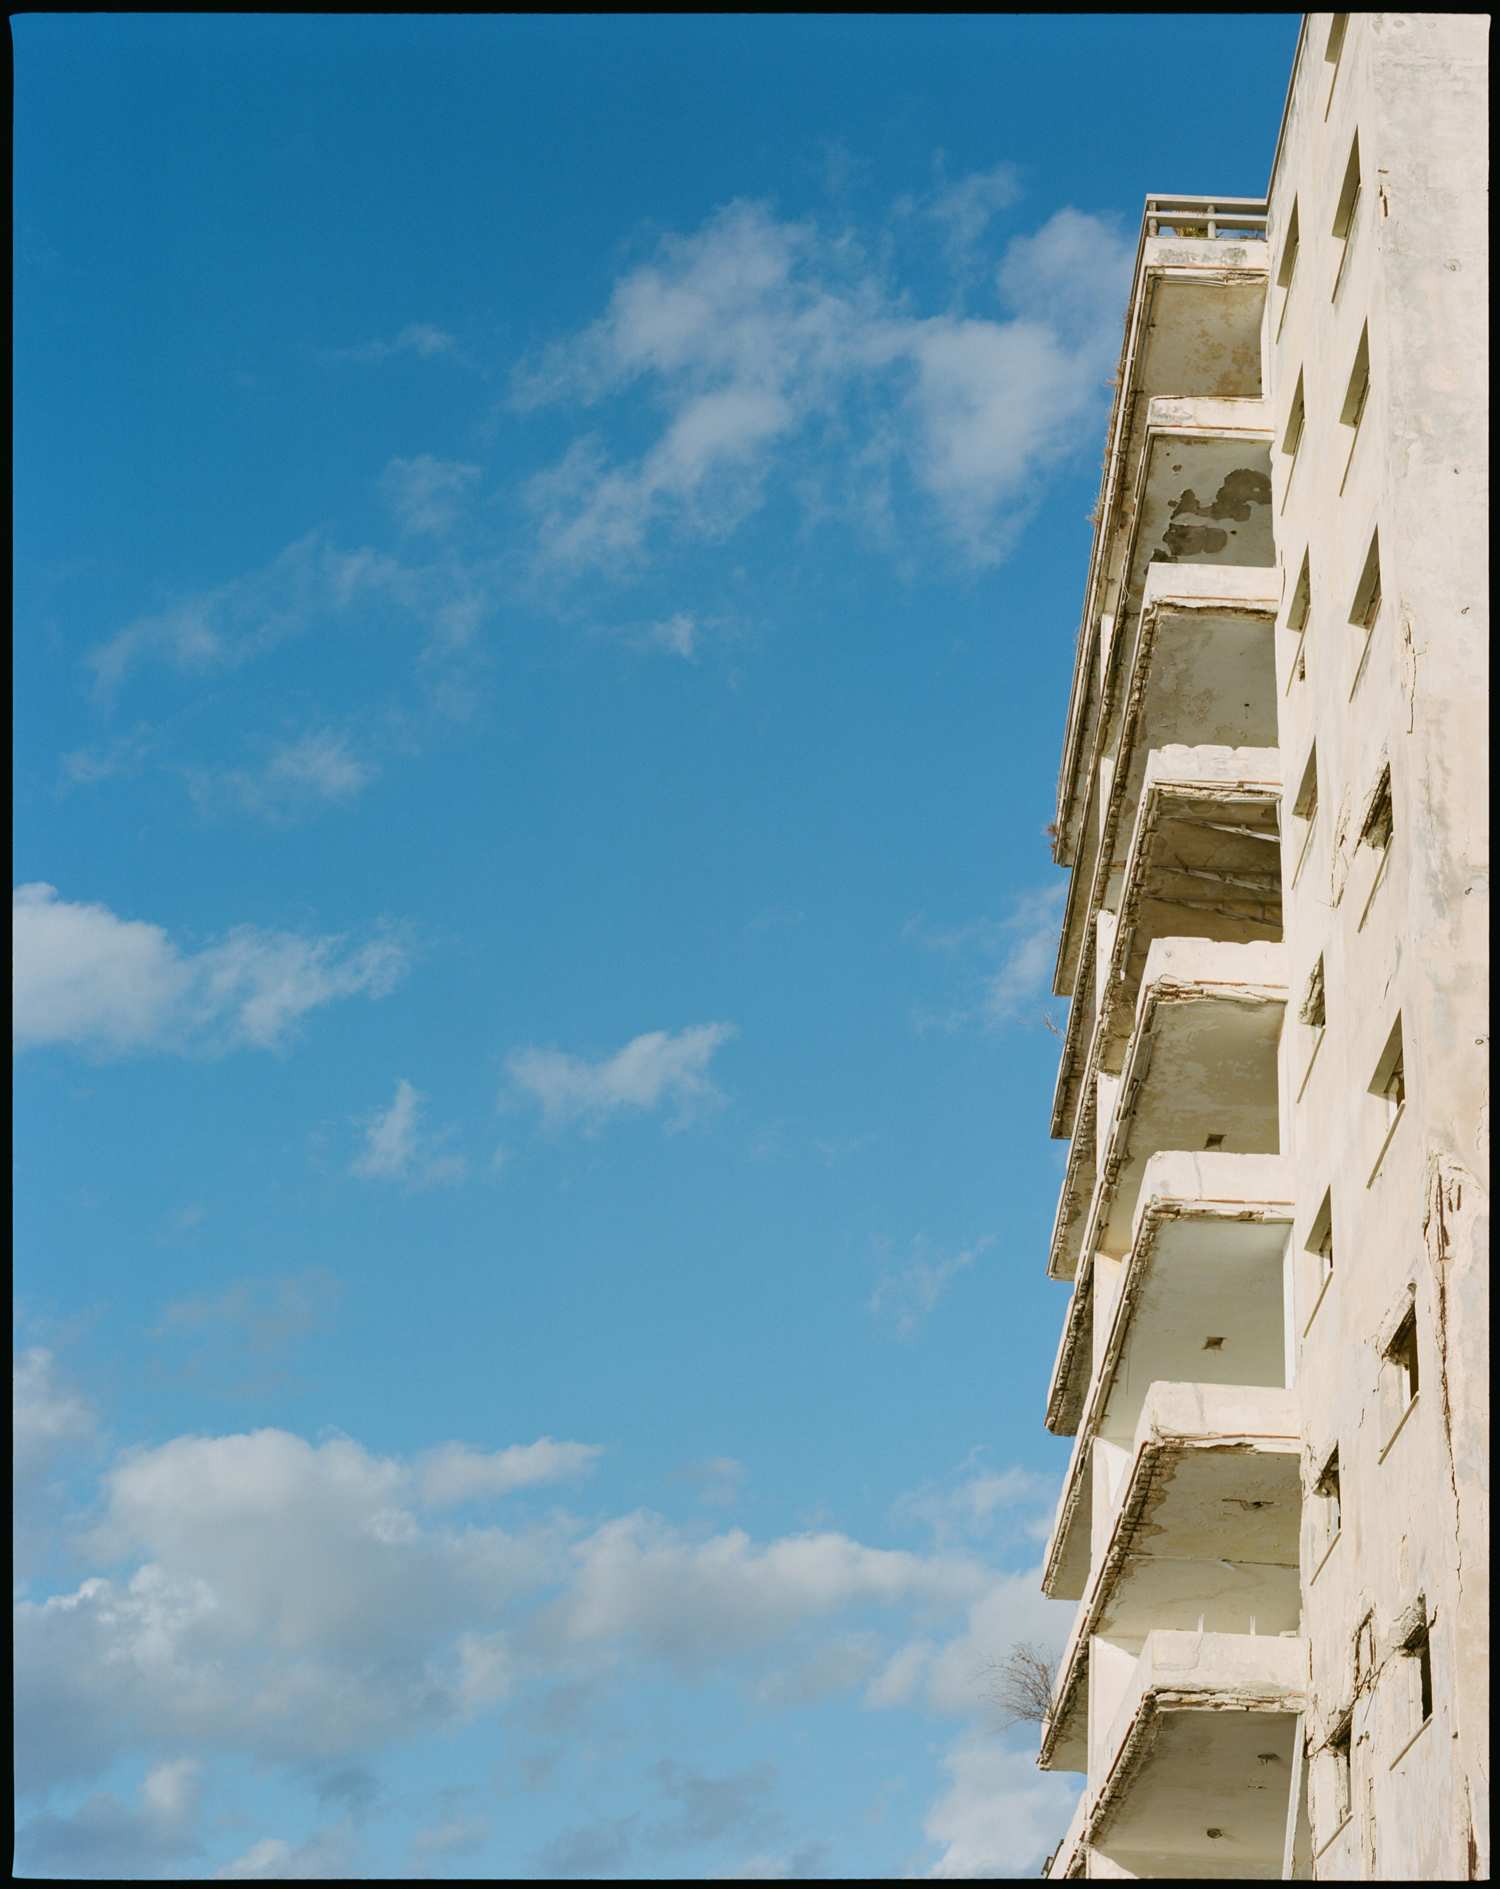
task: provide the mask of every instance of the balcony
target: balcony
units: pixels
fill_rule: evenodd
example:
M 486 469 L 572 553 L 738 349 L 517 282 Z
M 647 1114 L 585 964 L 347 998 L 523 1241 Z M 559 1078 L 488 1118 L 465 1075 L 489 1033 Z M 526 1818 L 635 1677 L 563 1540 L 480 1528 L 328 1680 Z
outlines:
M 1102 617 L 1117 611 L 1122 500 L 1134 488 L 1143 458 L 1144 420 L 1153 396 L 1250 402 L 1262 397 L 1261 328 L 1268 279 L 1264 200 L 1149 198 L 1146 202 L 1129 305 L 1127 336 L 1119 373 L 1065 741 L 1059 792 L 1059 863 L 1077 865 L 1082 851 L 1080 788 L 1100 722 L 1096 657 Z M 1072 991 L 1070 959 L 1059 987 L 1061 995 Z
M 1084 1223 L 1078 1271 L 1049 1392 L 1047 1426 L 1062 1435 L 1077 1431 L 1093 1370 L 1096 1259 L 1117 1264 L 1107 1268 L 1112 1288 L 1119 1262 L 1132 1250 L 1133 1226 L 1151 1158 L 1165 1151 L 1211 1149 L 1229 1154 L 1275 1155 L 1279 1148 L 1277 1049 L 1287 995 L 1285 948 L 1274 943 L 1227 944 L 1204 939 L 1157 938 L 1149 945 L 1124 1066 L 1113 1088 L 1113 1111 L 1101 1141 L 1098 1178 Z
M 1278 737 L 1273 639 L 1279 591 L 1279 574 L 1256 567 L 1158 565 L 1148 569 L 1133 643 L 1121 665 L 1121 735 L 1100 792 L 1105 801 L 1100 856 L 1121 871 L 1143 789 L 1150 742 L 1157 750 L 1170 746 L 1274 747 Z M 1082 1217 L 1094 1181 L 1095 1117 L 1093 1033 L 1098 1013 L 1095 967 L 1114 937 L 1114 914 L 1097 912 L 1085 957 L 1086 988 L 1076 996 L 1059 1075 L 1054 1134 L 1070 1123 L 1072 1142 L 1048 1259 L 1049 1277 L 1072 1280 L 1076 1272 Z M 1082 898 L 1097 905 L 1103 885 Z M 1070 892 L 1076 893 L 1081 875 L 1076 873 Z
M 1124 1683 L 1122 1698 L 1097 1751 L 1099 1784 L 1090 1792 L 1075 1860 L 1091 1849 L 1090 1873 L 1187 1879 L 1280 1879 L 1289 1802 L 1296 1718 L 1306 1705 L 1307 1650 L 1301 1639 L 1203 1632 L 1153 1631 Z
M 1282 926 L 1279 817 L 1281 766 L 1280 750 L 1174 745 L 1148 753 L 1130 843 L 1115 891 L 1118 912 L 1098 914 L 1086 959 L 1092 1003 L 1075 1000 L 1055 1088 L 1052 1135 L 1068 1136 L 1089 1082 L 1100 1073 L 1117 1075 L 1147 947 L 1157 937 L 1191 935 L 1231 942 L 1280 939 Z
M 1218 1382 L 1156 1381 L 1145 1396 L 1132 1443 L 1112 1480 L 1106 1463 L 1098 1477 L 1109 1506 L 1092 1570 L 1060 1667 L 1054 1714 L 1045 1729 L 1039 1762 L 1048 1769 L 1083 1769 L 1088 1764 L 1089 1666 L 1095 1647 L 1107 1666 L 1136 1657 L 1152 1630 L 1175 1629 L 1275 1635 L 1296 1634 L 1300 1619 L 1299 1527 L 1301 1504 L 1299 1410 L 1295 1393 L 1278 1388 Z

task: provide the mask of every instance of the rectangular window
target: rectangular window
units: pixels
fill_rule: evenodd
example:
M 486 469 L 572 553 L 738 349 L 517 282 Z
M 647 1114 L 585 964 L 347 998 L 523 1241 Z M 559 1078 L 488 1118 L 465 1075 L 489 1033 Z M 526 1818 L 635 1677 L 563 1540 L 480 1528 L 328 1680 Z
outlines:
M 1382 851 L 1389 846 L 1393 831 L 1393 811 L 1390 767 L 1388 763 L 1383 770 L 1367 808 L 1360 835 L 1360 843 Z
M 1406 1099 L 1406 1087 L 1404 1071 L 1404 1050 L 1401 1018 L 1398 1014 L 1369 1084 L 1369 1092 L 1381 1098 L 1386 1103 L 1388 1119 L 1392 1121 Z
M 1354 680 L 1350 690 L 1351 700 L 1362 676 L 1382 602 L 1382 587 L 1378 528 L 1373 532 L 1349 614 L 1349 621 L 1359 634 L 1361 640 Z
M 1295 458 L 1303 434 L 1305 419 L 1304 378 L 1300 371 L 1282 445 L 1284 455 Z
M 1359 139 L 1356 131 L 1332 224 L 1332 235 L 1342 244 L 1331 299 L 1336 299 L 1342 279 L 1357 215 L 1361 189 Z
M 1300 245 L 1299 211 L 1297 202 L 1294 198 L 1288 221 L 1277 278 L 1277 285 L 1281 292 L 1281 303 L 1278 316 L 1276 338 L 1279 339 L 1289 303 L 1296 269 Z
M 1335 1252 L 1330 1190 L 1324 1197 L 1306 1240 L 1305 1249 L 1316 1261 L 1315 1298 L 1314 1313 L 1323 1291 L 1333 1276 Z
M 1318 803 L 1318 791 L 1316 745 L 1310 749 L 1299 787 L 1291 809 L 1294 820 L 1301 822 L 1301 843 L 1293 876 L 1293 886 L 1297 883 L 1310 852 L 1317 819 Z
M 1329 1736 L 1326 1751 L 1328 1763 L 1331 1802 L 1328 1831 L 1318 1833 L 1325 1842 L 1350 1818 L 1352 1806 L 1351 1773 L 1352 1738 L 1352 1714 L 1347 1714 Z
M 1293 591 L 1286 621 L 1287 630 L 1294 640 L 1290 677 L 1288 682 L 1305 680 L 1306 672 L 1305 640 L 1310 613 L 1310 547 L 1305 552 L 1296 584 Z
M 1298 1092 L 1299 1100 L 1319 1051 L 1326 1030 L 1326 996 L 1324 958 L 1320 956 L 1310 976 L 1299 1014 L 1299 1020 L 1303 1028 L 1302 1042 L 1303 1060 L 1302 1080 Z
M 1414 1308 L 1400 1326 L 1392 1342 L 1387 1355 L 1394 1372 L 1394 1382 L 1398 1395 L 1400 1412 L 1404 1413 L 1418 1394 L 1419 1386 L 1419 1372 L 1416 1317 Z
M 1346 12 L 1333 14 L 1325 49 L 1325 64 L 1328 70 L 1328 93 L 1325 105 L 1325 123 L 1330 110 L 1345 40 L 1349 16 Z
M 1349 429 L 1348 448 L 1340 489 L 1342 495 L 1352 463 L 1360 426 L 1370 389 L 1370 376 L 1368 323 L 1362 331 L 1340 415 L 1340 424 Z
M 1313 1490 L 1323 1505 L 1323 1529 L 1325 1544 L 1330 1544 L 1341 1531 L 1341 1496 L 1339 1452 L 1336 1446 L 1326 1461 Z

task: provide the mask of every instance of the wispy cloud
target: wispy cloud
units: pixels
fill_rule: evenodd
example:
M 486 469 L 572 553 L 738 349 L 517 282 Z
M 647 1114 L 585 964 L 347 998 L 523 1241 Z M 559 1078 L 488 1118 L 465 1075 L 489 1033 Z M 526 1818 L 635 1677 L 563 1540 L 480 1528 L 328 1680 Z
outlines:
M 1040 1016 L 1050 991 L 1066 888 L 1060 883 L 1017 893 L 1010 914 L 1000 920 L 982 919 L 944 930 L 929 929 L 920 919 L 908 923 L 905 936 L 964 965 L 965 993 L 946 1010 L 920 1012 L 918 1027 L 936 1026 L 949 1029 L 975 1023 L 998 1025 Z
M 968 1268 L 997 1237 L 992 1233 L 951 1257 L 928 1257 L 928 1242 L 922 1234 L 913 1239 L 910 1261 L 895 1271 L 885 1269 L 866 1308 L 870 1314 L 890 1324 L 897 1339 L 911 1338 L 922 1328 L 931 1312 L 958 1274 Z
M 705 1073 L 715 1050 L 737 1033 L 733 1024 L 709 1023 L 685 1029 L 675 1035 L 657 1030 L 635 1038 L 613 1056 L 594 1063 L 557 1050 L 528 1047 L 516 1050 L 506 1060 L 513 1085 L 540 1101 L 546 1122 L 556 1125 L 580 1119 L 596 1127 L 622 1110 L 651 1111 L 664 1104 L 674 1104 L 677 1111 L 668 1128 L 685 1127 L 701 1109 L 724 1099 Z
M 425 634 L 430 652 L 451 652 L 468 644 L 493 603 L 493 583 L 486 567 L 446 558 L 421 566 L 371 548 L 342 550 L 317 530 L 291 545 L 264 567 L 182 598 L 164 610 L 138 618 L 87 654 L 84 665 L 93 672 L 97 699 L 110 704 L 133 669 L 156 662 L 191 676 L 204 677 L 230 672 L 319 627 L 350 625 L 366 630 L 387 619 L 412 625 Z
M 196 1807 L 228 1753 L 265 1765 L 315 1766 L 323 1797 L 356 1811 L 371 1795 L 361 1764 L 384 1748 L 509 1703 L 539 1734 L 586 1733 L 610 1683 L 629 1669 L 690 1684 L 734 1684 L 762 1716 L 842 1697 L 880 1711 L 920 1705 L 968 1726 L 948 1753 L 953 1783 L 930 1808 L 935 1875 L 1016 1873 L 1035 1865 L 1065 1822 L 1073 1787 L 1048 1778 L 1037 1798 L 1031 1759 L 981 1741 L 980 1669 L 1019 1636 L 1052 1644 L 1066 1631 L 1067 1608 L 1040 1595 L 1036 1572 L 999 1573 L 964 1541 L 1036 1495 L 1023 1472 L 991 1472 L 975 1457 L 939 1495 L 953 1503 L 951 1528 L 918 1497 L 911 1513 L 945 1535 L 927 1553 L 872 1547 L 829 1529 L 756 1541 L 743 1528 L 678 1529 L 644 1510 L 584 1521 L 557 1510 L 473 1512 L 588 1474 L 599 1446 L 549 1438 L 490 1450 L 452 1441 L 404 1458 L 382 1456 L 339 1434 L 314 1443 L 282 1429 L 183 1437 L 118 1453 L 98 1484 L 89 1533 L 72 1538 L 71 1552 L 111 1571 L 16 1607 L 21 1789 L 44 1794 L 147 1752 L 153 1767 L 138 1803 L 102 1792 L 68 1818 L 45 1810 L 22 1820 L 21 1855 L 42 1874 L 98 1874 L 103 1864 L 169 1874 L 211 1837 Z M 731 1876 L 798 1876 L 823 1854 L 812 1841 L 774 1847 L 777 1775 L 767 1763 L 716 1770 L 668 1753 L 633 1776 L 639 1811 L 561 1829 L 545 1850 L 549 1874 L 598 1872 L 605 1862 L 694 1849 L 734 1835 L 752 1858 Z M 359 1874 L 354 1825 L 349 1817 L 298 1842 L 271 1832 L 248 1839 L 221 1879 Z M 418 1853 L 465 1855 L 483 1835 L 467 1805 L 445 1802 Z M 986 1788 L 1015 1798 L 1013 1828 L 987 1808 Z
M 685 1465 L 673 1474 L 672 1481 L 694 1485 L 698 1491 L 698 1500 L 707 1505 L 729 1508 L 738 1501 L 739 1485 L 745 1474 L 744 1465 L 734 1458 L 715 1457 Z
M 392 458 L 381 481 L 384 494 L 405 531 L 410 533 L 443 536 L 451 531 L 466 502 L 469 489 L 482 471 L 478 465 L 441 461 L 426 453 L 411 459 Z
M 1019 201 L 1024 194 L 1014 165 L 1003 163 L 985 172 L 967 174 L 955 182 L 938 186 L 924 207 L 928 217 L 945 228 L 951 255 L 958 261 L 968 261 L 996 216 Z
M 390 936 L 350 949 L 342 936 L 308 937 L 241 926 L 196 953 L 181 951 L 159 925 L 119 918 L 104 905 L 62 901 L 53 886 L 39 883 L 16 888 L 13 895 L 13 1021 L 17 1049 L 62 1043 L 122 1053 L 158 1051 L 222 1053 L 240 1047 L 281 1048 L 310 1010 L 349 996 L 384 997 L 407 970 L 407 952 Z
M 1064 209 L 1033 236 L 1015 239 L 999 265 L 993 293 L 1015 311 L 1009 316 L 914 315 L 850 233 L 777 220 L 764 205 L 737 201 L 713 215 L 692 236 L 667 236 L 654 257 L 617 281 L 606 314 L 575 338 L 547 349 L 517 372 L 512 399 L 520 411 L 556 402 L 592 407 L 641 385 L 666 415 L 655 441 L 636 454 L 613 452 L 597 426 L 583 433 L 530 488 L 541 556 L 553 567 L 622 569 L 639 564 L 659 540 L 724 538 L 759 507 L 773 474 L 794 475 L 820 441 L 837 446 L 842 478 L 883 483 L 900 467 L 924 495 L 952 541 L 976 564 L 1002 558 L 1046 468 L 1074 450 L 1099 411 L 1101 384 L 1117 340 L 1128 257 L 1118 234 L 1098 219 Z M 1012 174 L 1003 167 L 947 186 L 929 209 L 967 255 L 1016 190 Z
M 62 1454 L 88 1441 L 96 1431 L 95 1413 L 83 1397 L 61 1382 L 51 1350 L 35 1346 L 13 1359 L 13 1472 L 19 1480 L 28 1481 L 43 1477 Z
M 1025 1538 L 1046 1540 L 1057 1491 L 1055 1479 L 1016 1466 L 997 1472 L 983 1460 L 983 1451 L 975 1450 L 951 1478 L 927 1484 L 900 1497 L 892 1510 L 899 1518 L 924 1523 L 940 1547 L 990 1540 L 1004 1523 Z
M 400 1180 L 413 1187 L 462 1181 L 468 1169 L 463 1155 L 444 1151 L 444 1145 L 458 1131 L 451 1126 L 434 1134 L 422 1128 L 420 1119 L 426 1099 L 404 1078 L 398 1080 L 392 1106 L 365 1118 L 366 1149 L 351 1163 L 350 1173 L 371 1180 Z
M 521 1488 L 573 1479 L 588 1472 L 602 1452 L 601 1446 L 555 1441 L 549 1436 L 529 1445 L 515 1445 L 486 1454 L 454 1441 L 423 1453 L 414 1463 L 419 1501 L 427 1509 L 444 1509 L 475 1501 L 492 1500 Z
M 355 347 L 331 351 L 327 359 L 374 364 L 403 353 L 411 353 L 425 360 L 444 356 L 463 362 L 464 356 L 455 337 L 432 323 L 410 323 L 392 340 L 377 339 Z
M 666 619 L 650 624 L 634 639 L 636 646 L 644 651 L 674 654 L 692 662 L 698 661 L 698 643 L 702 632 L 698 620 L 689 613 L 679 612 Z

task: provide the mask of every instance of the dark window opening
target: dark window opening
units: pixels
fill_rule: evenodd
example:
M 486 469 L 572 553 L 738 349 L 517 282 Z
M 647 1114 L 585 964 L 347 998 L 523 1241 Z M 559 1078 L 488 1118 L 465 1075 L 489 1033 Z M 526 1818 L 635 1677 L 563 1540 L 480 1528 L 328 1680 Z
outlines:
M 1361 832 L 1361 842 L 1377 850 L 1383 849 L 1389 844 L 1393 829 L 1393 810 L 1390 767 L 1386 765 L 1371 801 Z

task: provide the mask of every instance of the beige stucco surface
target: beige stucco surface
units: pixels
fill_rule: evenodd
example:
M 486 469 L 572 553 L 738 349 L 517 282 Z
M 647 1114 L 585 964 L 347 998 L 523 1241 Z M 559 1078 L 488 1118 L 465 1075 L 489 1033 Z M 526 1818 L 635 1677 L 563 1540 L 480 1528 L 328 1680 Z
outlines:
M 1147 200 L 1064 740 L 1055 853 L 1071 872 L 1056 987 L 1072 1000 L 1051 1125 L 1071 1146 L 1046 1268 L 1070 1287 L 1046 1421 L 1076 1441 L 1044 1567 L 1047 1591 L 1079 1601 L 1041 1762 L 1088 1773 L 1080 1808 L 1049 1869 L 1051 1875 L 1475 1879 L 1488 1876 L 1488 680 L 1485 145 L 1487 21 L 1472 15 L 1306 15 L 1268 200 Z

